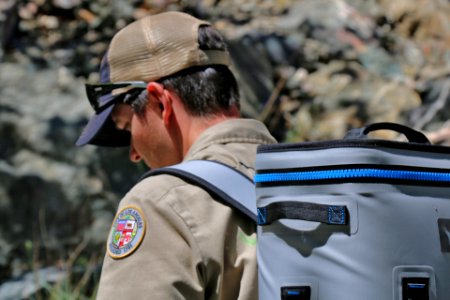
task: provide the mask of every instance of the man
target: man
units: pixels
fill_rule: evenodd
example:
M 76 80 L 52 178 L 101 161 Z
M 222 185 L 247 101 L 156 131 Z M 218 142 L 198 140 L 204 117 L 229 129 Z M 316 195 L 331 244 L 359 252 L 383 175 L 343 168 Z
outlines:
M 179 12 L 169 12 L 143 18 L 125 27 L 114 36 L 100 67 L 101 84 L 86 85 L 88 97 L 96 113 L 78 140 L 77 145 L 91 144 L 103 146 L 130 146 L 130 161 L 144 161 L 150 168 L 158 168 L 194 159 L 215 160 L 235 168 L 250 177 L 254 175 L 253 164 L 258 144 L 276 143 L 263 124 L 254 120 L 240 119 L 237 82 L 229 69 L 230 59 L 223 39 L 208 23 Z M 107 247 L 98 293 L 99 299 L 257 299 L 256 239 L 254 223 L 242 214 L 214 199 L 202 189 L 171 175 L 156 175 L 139 182 L 121 201 L 108 238 Z

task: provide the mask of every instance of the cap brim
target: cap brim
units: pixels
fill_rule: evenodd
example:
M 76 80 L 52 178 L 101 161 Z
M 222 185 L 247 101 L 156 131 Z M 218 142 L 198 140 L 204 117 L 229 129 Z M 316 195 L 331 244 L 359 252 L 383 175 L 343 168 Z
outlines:
M 83 146 L 87 144 L 101 146 L 118 147 L 129 146 L 130 142 L 130 135 L 128 131 L 122 130 L 118 130 L 115 125 L 110 116 L 111 113 L 115 105 L 111 105 L 100 113 L 93 116 L 89 121 L 84 130 L 76 142 L 76 146 Z

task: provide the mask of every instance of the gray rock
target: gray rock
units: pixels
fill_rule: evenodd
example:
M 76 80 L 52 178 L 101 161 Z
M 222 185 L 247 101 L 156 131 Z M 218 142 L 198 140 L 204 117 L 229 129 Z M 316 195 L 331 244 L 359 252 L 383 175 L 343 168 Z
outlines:
M 75 148 L 74 143 L 92 112 L 84 95 L 83 80 L 76 78 L 65 68 L 39 70 L 31 65 L 3 63 L 0 67 L 1 86 L 0 93 L 0 130 L 2 137 L 0 144 L 0 177 L 1 181 L 0 196 L 0 235 L 5 242 L 0 244 L 0 267 L 5 267 L 12 259 L 13 253 L 19 251 L 27 241 L 40 241 L 35 246 L 48 253 L 57 253 L 68 247 L 73 247 L 86 238 L 90 247 L 103 245 L 105 241 L 118 201 L 126 190 L 130 188 L 144 170 L 138 169 L 127 161 L 127 149 L 105 151 L 101 156 L 95 147 Z M 127 174 L 119 176 L 114 174 L 118 170 Z M 94 204 L 103 201 L 103 206 Z

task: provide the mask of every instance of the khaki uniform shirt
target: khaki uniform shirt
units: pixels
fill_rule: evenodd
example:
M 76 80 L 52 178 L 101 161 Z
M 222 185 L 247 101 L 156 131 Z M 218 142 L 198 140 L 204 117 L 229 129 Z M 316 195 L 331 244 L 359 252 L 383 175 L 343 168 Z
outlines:
M 227 206 L 213 199 L 203 190 L 176 177 L 168 175 L 158 175 L 147 178 L 136 185 L 120 202 L 119 211 L 131 207 L 137 211 L 144 221 L 145 232 L 139 244 L 134 240 L 133 251 L 121 258 L 113 258 L 107 252 L 104 262 L 97 299 L 156 299 L 160 300 L 181 299 L 193 300 L 198 299 L 257 299 L 256 237 L 254 224 L 248 219 Z M 252 178 L 254 174 L 254 162 L 257 145 L 276 142 L 261 122 L 247 119 L 235 119 L 220 123 L 204 131 L 186 155 L 185 160 L 202 159 L 219 161 L 235 168 Z M 114 226 L 114 222 L 107 246 L 111 247 Z

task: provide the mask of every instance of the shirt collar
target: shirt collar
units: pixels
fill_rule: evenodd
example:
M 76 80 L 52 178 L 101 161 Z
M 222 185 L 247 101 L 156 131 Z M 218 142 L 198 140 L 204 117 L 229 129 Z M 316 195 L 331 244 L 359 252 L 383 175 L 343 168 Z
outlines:
M 186 155 L 184 160 L 189 160 L 199 152 L 213 144 L 220 144 L 237 142 L 241 142 L 257 144 L 269 144 L 276 143 L 276 140 L 272 137 L 264 124 L 259 121 L 252 119 L 231 119 L 215 125 L 205 130 L 191 147 Z

